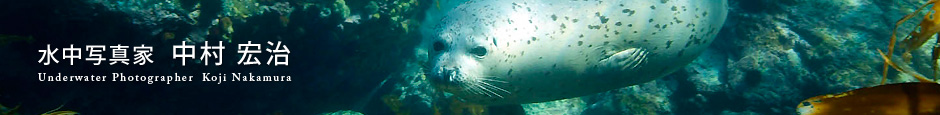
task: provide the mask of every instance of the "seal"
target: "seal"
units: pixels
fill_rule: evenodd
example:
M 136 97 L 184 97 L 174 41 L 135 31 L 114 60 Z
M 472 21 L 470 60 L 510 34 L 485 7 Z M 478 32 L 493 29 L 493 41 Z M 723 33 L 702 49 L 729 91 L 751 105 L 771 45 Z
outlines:
M 446 13 L 422 34 L 429 59 L 426 68 L 426 75 L 433 86 L 440 90 L 451 93 L 466 102 L 489 105 L 530 103 L 549 101 L 587 95 L 638 84 L 657 79 L 679 69 L 694 60 L 713 40 L 722 26 L 727 14 L 727 0 L 587 0 L 474 0 L 463 3 Z

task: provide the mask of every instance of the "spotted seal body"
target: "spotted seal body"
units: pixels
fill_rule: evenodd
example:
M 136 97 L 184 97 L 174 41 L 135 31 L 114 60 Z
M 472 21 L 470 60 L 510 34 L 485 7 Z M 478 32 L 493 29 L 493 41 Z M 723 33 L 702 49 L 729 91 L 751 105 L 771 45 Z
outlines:
M 462 4 L 449 12 L 424 35 L 430 59 L 426 72 L 434 86 L 444 91 L 451 93 L 467 102 L 483 104 L 511 104 L 549 101 L 587 95 L 646 82 L 662 77 L 688 64 L 702 52 L 712 41 L 719 31 L 727 14 L 727 4 L 725 0 L 572 0 L 474 0 Z

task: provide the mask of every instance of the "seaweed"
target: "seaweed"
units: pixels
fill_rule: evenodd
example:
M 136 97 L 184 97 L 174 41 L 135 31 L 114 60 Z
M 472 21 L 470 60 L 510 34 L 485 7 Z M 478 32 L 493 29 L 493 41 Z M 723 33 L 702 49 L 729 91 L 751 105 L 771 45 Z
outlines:
M 382 97 L 382 101 L 397 115 L 410 115 L 411 113 L 411 111 L 407 109 L 404 109 L 404 103 L 400 100 L 398 96 L 389 94 Z
M 77 115 L 80 113 L 73 111 L 58 111 L 66 104 L 63 104 L 54 109 L 41 114 L 39 115 Z M 20 105 L 15 106 L 14 108 L 10 108 L 6 107 L 1 104 L 0 105 L 0 115 L 20 115 L 19 111 L 20 107 Z
M 909 66 L 899 64 L 909 64 L 912 57 L 911 51 L 918 49 L 922 46 L 935 35 L 940 32 L 940 12 L 940 5 L 936 5 L 940 0 L 930 0 L 926 3 L 910 14 L 905 15 L 902 19 L 897 21 L 893 29 L 890 39 L 887 53 L 877 50 L 884 62 L 883 75 L 880 85 L 871 87 L 861 88 L 837 94 L 829 94 L 812 97 L 800 102 L 797 106 L 797 112 L 804 115 L 851 114 L 940 114 L 940 94 L 940 85 L 936 81 L 938 74 L 938 66 L 937 61 L 940 56 L 940 47 L 934 46 L 931 52 L 931 67 L 933 71 L 933 80 L 929 79 L 915 71 Z M 901 63 L 892 60 L 893 51 L 896 44 L 897 31 L 900 26 L 924 10 L 927 6 L 931 6 L 920 22 L 914 28 L 901 42 L 904 50 Z M 921 82 L 889 84 L 885 84 L 889 66 L 903 73 L 909 74 Z M 940 39 L 939 35 L 936 39 Z
M 451 113 L 448 114 L 452 114 L 471 115 L 486 115 L 487 110 L 487 106 L 477 104 L 469 103 L 464 102 L 456 98 L 450 98 L 450 102 L 448 106 Z
M 933 70 L 933 80 L 930 80 L 913 70 L 908 68 L 901 68 L 907 66 L 900 66 L 892 60 L 892 56 L 895 45 L 898 28 L 905 22 L 906 22 L 924 10 L 927 6 L 931 6 L 919 24 L 905 38 L 902 42 L 904 46 L 905 51 L 902 55 L 905 61 L 909 63 L 912 57 L 910 53 L 911 51 L 919 48 L 925 44 L 929 39 L 940 31 L 940 13 L 936 12 L 940 10 L 940 5 L 936 5 L 940 0 L 930 0 L 912 13 L 906 15 L 901 19 L 897 21 L 893 29 L 890 39 L 887 54 L 878 49 L 878 51 L 884 60 L 883 78 L 880 84 L 885 84 L 888 72 L 888 67 L 890 66 L 895 69 L 902 72 L 913 76 L 922 82 L 930 82 L 934 83 L 937 78 L 940 67 L 938 67 L 937 60 L 940 56 L 940 47 L 934 47 L 932 51 L 931 67 Z M 937 43 L 940 43 L 939 39 Z
M 14 106 L 16 107 L 10 108 L 6 107 L 1 104 L 0 105 L 0 115 L 18 115 L 17 111 L 20 107 L 20 105 Z
M 65 104 L 63 104 L 58 107 L 54 109 L 41 114 L 42 115 L 77 115 L 80 113 L 73 111 L 57 111 L 62 108 Z
M 434 115 L 488 115 L 488 106 L 477 104 L 471 103 L 467 103 L 457 98 L 450 97 L 446 97 L 439 100 L 446 100 L 444 101 L 436 102 L 432 102 L 430 108 Z M 416 114 L 410 109 L 409 109 L 407 104 L 396 95 L 390 94 L 382 97 L 382 101 L 397 115 L 409 115 Z
M 910 83 L 902 83 L 882 85 L 857 89 L 837 94 L 829 94 L 812 97 L 800 102 L 797 106 L 797 113 L 804 115 L 860 115 L 864 114 L 885 115 L 935 115 L 940 114 L 940 95 L 935 95 L 940 93 L 940 84 L 921 82 L 912 82 Z

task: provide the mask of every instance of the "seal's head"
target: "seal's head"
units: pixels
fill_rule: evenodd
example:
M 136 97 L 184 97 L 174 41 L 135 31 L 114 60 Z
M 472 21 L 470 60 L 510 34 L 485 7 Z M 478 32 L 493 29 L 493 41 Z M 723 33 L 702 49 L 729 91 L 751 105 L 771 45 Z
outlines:
M 428 45 L 430 59 L 427 74 L 432 84 L 439 89 L 452 93 L 467 93 L 489 97 L 500 97 L 509 92 L 497 86 L 496 82 L 506 82 L 499 80 L 497 76 L 491 75 L 487 75 L 487 70 L 491 70 L 492 64 L 488 64 L 488 61 L 499 57 L 490 55 L 497 54 L 494 48 L 485 42 L 485 39 L 480 38 L 478 39 L 473 36 L 456 36 L 455 33 L 442 33 L 432 37 L 431 44 Z

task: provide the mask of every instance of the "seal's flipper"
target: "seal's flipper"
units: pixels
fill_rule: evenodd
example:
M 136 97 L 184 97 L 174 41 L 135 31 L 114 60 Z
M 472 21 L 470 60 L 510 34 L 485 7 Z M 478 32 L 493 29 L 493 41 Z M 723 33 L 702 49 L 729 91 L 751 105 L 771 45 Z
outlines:
M 619 52 L 607 58 L 600 61 L 600 69 L 598 69 L 602 71 L 607 70 L 611 70 L 624 71 L 633 69 L 642 66 L 646 60 L 646 57 L 648 53 L 644 50 L 637 48 L 631 48 L 626 50 Z

